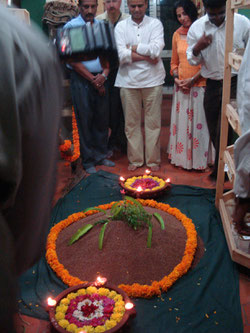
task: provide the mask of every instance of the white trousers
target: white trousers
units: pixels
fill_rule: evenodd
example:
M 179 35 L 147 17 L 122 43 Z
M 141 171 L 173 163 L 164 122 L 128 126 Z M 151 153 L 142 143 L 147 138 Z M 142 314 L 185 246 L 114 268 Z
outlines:
M 127 152 L 129 163 L 138 167 L 142 166 L 145 162 L 148 167 L 159 165 L 161 161 L 160 154 L 160 142 L 161 120 L 162 90 L 162 85 L 154 87 L 137 89 L 131 88 L 121 88 L 120 92 L 125 120 L 125 133 L 127 138 L 128 144 Z M 144 112 L 145 144 L 145 159 L 144 156 L 144 150 L 141 115 L 143 106 Z

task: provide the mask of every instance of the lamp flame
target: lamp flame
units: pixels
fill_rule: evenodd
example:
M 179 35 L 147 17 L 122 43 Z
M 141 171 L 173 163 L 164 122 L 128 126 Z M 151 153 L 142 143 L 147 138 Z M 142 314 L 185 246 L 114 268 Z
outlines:
M 107 281 L 107 278 L 98 276 L 95 283 L 96 286 L 104 285 Z
M 134 306 L 134 304 L 130 302 L 127 302 L 125 305 L 126 310 L 131 310 Z
M 151 172 L 149 169 L 146 169 L 145 172 L 148 176 Z
M 126 180 L 125 179 L 122 175 L 120 178 L 120 182 L 121 180 L 122 182 Z
M 51 307 L 55 306 L 57 302 L 56 301 L 56 300 L 51 297 L 48 297 L 47 302 L 48 306 L 52 306 Z
M 168 178 L 164 181 L 167 183 L 171 182 L 170 181 L 170 178 Z
M 143 190 L 141 186 L 138 186 L 137 191 L 140 192 Z

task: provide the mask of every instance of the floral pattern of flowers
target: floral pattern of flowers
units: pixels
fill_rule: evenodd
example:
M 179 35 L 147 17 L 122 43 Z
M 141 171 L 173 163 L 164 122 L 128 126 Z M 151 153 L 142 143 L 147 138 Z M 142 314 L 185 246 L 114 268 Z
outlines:
M 177 135 L 176 134 L 176 124 L 173 124 L 173 136 Z
M 181 142 L 177 142 L 176 148 L 176 152 L 179 154 L 181 154 L 183 152 L 184 148 L 183 144 Z
M 159 281 L 154 281 L 149 285 L 140 285 L 138 282 L 131 285 L 120 284 L 119 288 L 123 289 L 130 297 L 150 298 L 161 294 L 161 292 L 165 292 L 183 275 L 188 271 L 192 263 L 197 246 L 197 233 L 191 219 L 184 215 L 177 208 L 173 208 L 166 204 L 157 202 L 153 200 L 149 200 L 137 199 L 142 205 L 159 209 L 167 213 L 176 217 L 182 224 L 186 230 L 187 238 L 183 257 L 180 263 L 169 274 Z M 46 258 L 49 265 L 62 280 L 66 284 L 69 286 L 73 286 L 84 283 L 88 283 L 88 281 L 83 281 L 76 277 L 70 275 L 70 274 L 59 261 L 56 250 L 56 241 L 60 232 L 68 226 L 73 223 L 88 216 L 98 213 L 98 210 L 90 210 L 84 213 L 82 212 L 72 214 L 54 226 L 50 232 L 47 239 L 46 254 Z M 97 207 L 106 210 L 111 209 L 116 202 L 112 202 L 109 204 L 100 205 Z
M 180 102 L 178 102 L 176 106 L 176 112 L 179 113 L 180 111 Z
M 193 148 L 196 149 L 197 149 L 197 148 L 199 145 L 199 140 L 197 138 L 193 138 Z
M 188 117 L 191 122 L 193 119 L 193 117 L 194 113 L 192 108 L 190 111 L 189 109 Z
M 196 91 L 193 92 L 193 97 L 196 98 L 198 97 L 198 92 Z
M 75 292 L 69 293 L 66 297 L 62 298 L 56 308 L 55 314 L 55 318 L 60 326 L 70 332 L 77 332 L 84 331 L 88 333 L 104 332 L 116 326 L 122 319 L 125 312 L 125 303 L 122 296 L 115 291 L 107 288 L 97 288 L 93 286 L 88 286 L 90 287 L 80 289 Z
M 164 187 L 165 185 L 165 181 L 157 176 L 144 175 L 142 176 L 135 176 L 128 178 L 127 179 L 124 184 L 124 187 L 127 189 L 133 190 L 138 189 L 139 185 L 141 187 L 143 191 L 153 191 L 158 190 Z
M 201 130 L 202 128 L 202 124 L 200 123 L 198 123 L 196 127 L 197 127 L 198 130 Z

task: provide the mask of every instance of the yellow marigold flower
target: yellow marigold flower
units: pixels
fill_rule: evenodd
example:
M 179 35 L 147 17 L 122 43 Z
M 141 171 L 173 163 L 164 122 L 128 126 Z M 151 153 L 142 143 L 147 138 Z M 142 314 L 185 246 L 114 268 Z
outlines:
M 95 332 L 95 328 L 91 326 L 84 326 L 83 329 L 84 330 L 89 333 L 94 333 Z
M 113 320 L 107 320 L 105 324 L 106 331 L 107 330 L 108 330 L 116 326 L 117 324 L 117 322 Z
M 78 295 L 85 295 L 86 294 L 86 290 L 84 289 L 79 289 L 77 292 Z
M 76 333 L 77 331 L 77 326 L 74 324 L 69 324 L 71 325 L 67 326 L 67 331 L 71 332 L 72 333 Z
M 56 308 L 56 312 L 61 312 L 66 313 L 66 312 L 68 308 L 68 306 L 66 305 L 62 305 L 64 304 L 57 306 Z
M 92 294 L 97 293 L 97 288 L 92 286 L 91 286 L 87 288 L 86 291 L 87 294 Z
M 122 296 L 118 294 L 118 295 L 114 297 L 114 301 L 116 302 L 121 301 L 123 300 Z M 102 289 L 102 288 L 101 287 L 101 289 Z
M 111 290 L 108 296 L 109 297 L 113 299 L 117 294 L 113 289 L 112 292 Z
M 95 327 L 94 333 L 95 332 L 96 333 L 100 333 L 105 332 L 106 328 L 105 330 L 105 326 L 99 326 Z
M 69 293 L 67 296 L 68 299 L 70 300 L 75 298 L 76 297 L 76 293 Z
M 55 317 L 57 321 L 59 321 L 65 318 L 65 313 L 61 312 L 56 312 Z
M 70 300 L 66 298 L 64 298 L 60 301 L 60 305 L 68 305 L 70 302 Z
M 124 306 L 115 306 L 113 310 L 114 313 L 122 313 L 122 315 L 125 311 L 125 310 Z
M 79 327 L 81 328 L 77 328 L 76 333 L 80 333 L 84 331 L 89 332 L 85 329 L 83 328 L 85 327 Z
M 121 301 L 117 301 L 115 305 L 116 306 L 121 306 L 125 307 L 125 303 L 122 299 Z
M 64 319 L 61 320 L 57 323 L 63 328 L 67 328 L 69 324 L 68 320 Z
M 113 320 L 117 322 L 118 324 L 119 320 L 120 322 L 123 316 L 123 314 L 117 313 L 113 313 L 111 316 L 111 320 Z
M 106 288 L 99 288 L 98 293 L 100 295 L 104 296 L 108 296 L 110 291 Z M 114 300 L 116 301 L 115 297 Z

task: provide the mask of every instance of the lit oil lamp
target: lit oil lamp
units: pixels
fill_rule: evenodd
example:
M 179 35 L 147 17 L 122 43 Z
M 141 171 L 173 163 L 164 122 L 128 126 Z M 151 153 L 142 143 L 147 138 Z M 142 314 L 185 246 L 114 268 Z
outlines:
M 125 180 L 126 179 L 122 176 L 118 179 L 120 179 L 120 181 L 124 182 Z
M 51 307 L 55 306 L 57 302 L 56 301 L 56 300 L 51 297 L 48 297 L 47 302 L 48 306 Z
M 130 302 L 127 302 L 125 305 L 126 310 L 132 310 L 130 309 L 134 308 L 134 304 Z
M 148 176 L 151 172 L 149 169 L 146 169 L 145 172 Z
M 170 178 L 168 178 L 164 181 L 167 183 L 170 183 Z
M 107 278 L 98 276 L 96 280 L 95 285 L 98 286 L 104 285 L 107 281 Z
M 138 192 L 142 192 L 142 190 L 143 190 L 141 186 L 137 186 L 139 187 L 135 190 Z

